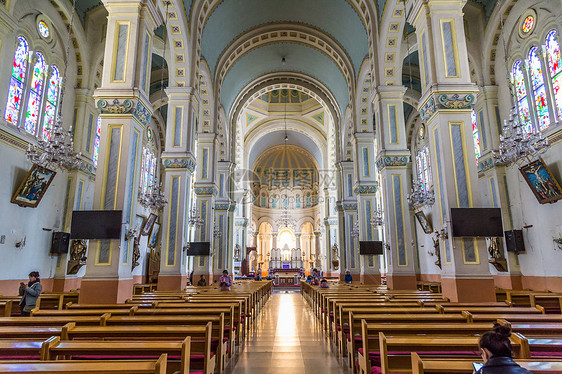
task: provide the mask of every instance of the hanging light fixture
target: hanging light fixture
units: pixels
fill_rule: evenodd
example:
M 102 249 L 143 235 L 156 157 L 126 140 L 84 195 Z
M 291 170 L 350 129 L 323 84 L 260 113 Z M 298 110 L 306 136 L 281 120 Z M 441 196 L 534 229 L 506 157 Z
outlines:
M 288 209 L 288 200 L 289 200 L 287 187 L 285 187 L 285 197 L 287 201 L 287 205 L 283 202 L 284 207 L 283 208 L 283 212 L 277 222 L 280 227 L 293 227 L 296 225 L 296 221 L 292 217 Z M 287 116 L 287 102 L 290 98 L 290 91 L 288 90 L 287 100 L 284 107 L 284 149 L 285 157 L 288 157 L 288 152 L 287 145 L 288 139 L 286 114 Z M 281 89 L 280 95 L 281 99 L 283 96 L 282 91 Z
M 514 85 L 512 76 L 507 72 L 507 83 L 510 93 L 511 107 L 509 119 L 505 120 L 502 129 L 500 136 L 499 149 L 493 151 L 494 160 L 496 164 L 508 167 L 514 164 L 522 165 L 526 163 L 529 163 L 538 158 L 547 151 L 550 146 L 548 138 L 543 137 L 542 131 L 527 133 L 519 115 L 516 104 Z M 505 39 L 505 35 L 503 35 L 503 19 L 500 14 L 500 20 L 501 30 L 503 37 L 504 61 L 507 70 L 507 49 Z M 537 129 L 539 128 L 534 122 L 531 127 Z
M 64 88 L 69 61 L 71 42 L 71 35 L 76 9 L 76 0 L 73 0 L 69 27 L 65 53 L 66 58 L 62 77 L 60 81 L 60 94 L 58 112 L 54 123 L 50 131 L 48 139 L 39 139 L 36 145 L 29 145 L 26 154 L 28 160 L 37 165 L 49 169 L 59 169 L 67 171 L 71 171 L 79 166 L 81 162 L 81 153 L 75 153 L 73 144 L 72 125 L 66 131 L 63 124 L 62 106 L 64 94 Z
M 162 189 L 162 185 L 157 186 L 153 185 L 143 194 L 138 198 L 140 204 L 145 207 L 151 207 L 157 210 L 161 209 L 168 204 L 168 200 L 164 193 Z M 163 27 L 164 28 L 163 39 L 164 43 L 163 50 L 163 58 L 165 62 L 166 46 L 167 42 L 166 39 L 166 35 L 168 15 L 168 11 L 170 3 L 169 1 L 165 1 L 166 8 L 166 12 L 165 19 Z M 160 83 L 161 95 L 161 100 L 163 101 L 165 96 L 164 89 L 164 64 L 162 68 Z

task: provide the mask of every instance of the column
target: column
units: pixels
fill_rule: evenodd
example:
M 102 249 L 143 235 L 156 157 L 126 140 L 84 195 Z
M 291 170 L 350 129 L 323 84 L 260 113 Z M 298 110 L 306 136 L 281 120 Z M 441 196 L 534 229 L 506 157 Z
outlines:
M 196 163 L 195 157 L 193 153 L 194 135 L 194 114 L 198 109 L 198 102 L 196 91 L 191 87 L 169 87 L 165 90 L 168 97 L 168 111 L 164 152 L 162 154 L 162 160 L 164 192 L 168 199 L 168 204 L 164 207 L 162 221 L 160 270 L 158 278 L 158 291 L 181 290 L 185 288 L 187 277 L 187 259 L 183 249 L 190 240 L 189 226 L 188 222 L 192 179 Z M 194 280 L 199 279 L 194 276 Z
M 379 145 L 376 166 L 381 176 L 385 217 L 385 230 L 386 244 L 390 245 L 387 255 L 387 284 L 390 289 L 417 289 L 417 284 L 414 263 L 414 250 L 413 246 L 411 222 L 408 203 L 406 198 L 410 187 L 410 179 L 408 169 L 410 154 L 407 143 L 403 110 L 403 96 L 405 92 L 405 87 L 381 86 L 376 89 L 373 99 L 377 129 L 377 141 Z
M 360 233 L 359 240 L 370 241 L 375 240 L 374 231 L 371 223 L 372 213 L 376 206 L 377 176 L 375 166 L 375 160 L 374 133 L 370 132 L 363 132 L 361 133 L 355 133 L 353 140 L 354 150 L 356 162 L 356 169 L 357 181 L 354 187 L 354 192 L 357 197 L 358 218 L 360 223 Z M 380 257 L 376 256 L 365 256 L 359 255 L 361 267 L 360 274 L 360 280 L 362 284 L 380 284 Z
M 100 151 L 96 176 L 93 208 L 100 210 L 123 210 L 121 238 L 109 240 L 89 240 L 89 254 L 86 267 L 86 273 L 81 282 L 80 303 L 118 303 L 123 302 L 132 295 L 133 280 L 131 266 L 132 240 L 125 240 L 125 236 L 135 215 L 135 204 L 138 191 L 139 167 L 142 139 L 145 127 L 151 121 L 152 109 L 148 96 L 149 82 L 150 45 L 154 30 L 162 21 L 153 2 L 148 0 L 103 0 L 108 13 L 107 33 L 104 57 L 104 67 L 101 88 L 97 89 L 94 94 L 101 117 L 101 130 Z
M 272 249 L 276 249 L 278 248 L 277 239 L 278 233 L 276 232 L 271 234 L 272 236 Z
M 484 86 L 478 95 L 475 107 L 480 141 L 481 153 L 478 162 L 478 175 L 480 182 L 480 187 L 484 189 L 482 195 L 484 199 L 483 203 L 487 206 L 502 209 L 502 218 L 504 230 L 512 230 L 512 221 L 505 167 L 494 163 L 492 149 L 499 149 L 499 136 L 502 132 L 502 126 L 499 114 L 498 91 L 498 86 Z M 506 262 L 500 262 L 498 267 L 490 265 L 489 269 L 494 278 L 494 286 L 506 289 L 522 289 L 522 279 L 517 254 L 505 251 L 505 241 L 499 237 L 499 250 Z
M 463 21 L 463 11 L 464 1 L 437 1 L 417 0 L 413 5 L 409 21 L 416 29 L 420 54 L 422 85 L 422 96 L 419 102 L 420 115 L 426 121 L 429 135 L 436 196 L 433 224 L 434 230 L 448 229 L 448 235 L 441 236 L 442 262 L 442 283 L 443 295 L 454 302 L 495 301 L 494 284 L 487 261 L 486 243 L 484 239 L 458 238 L 452 236 L 451 231 L 450 208 L 461 208 L 482 207 L 472 135 L 471 112 L 478 89 L 471 83 Z
M 230 174 L 231 174 L 234 164 L 228 161 L 219 161 L 217 164 L 217 171 L 218 193 L 215 205 L 215 220 L 217 228 L 221 234 L 215 238 L 217 251 L 214 271 L 216 273 L 221 272 L 225 269 L 229 270 L 230 274 L 232 271 L 232 254 L 229 249 L 229 242 L 232 235 L 231 224 L 236 203 L 230 200 L 230 188 L 228 184 Z
M 297 249 L 301 249 L 301 243 L 300 238 L 301 240 L 301 234 L 300 232 L 296 232 L 295 235 L 295 242 L 296 240 L 295 248 Z
M 75 89 L 74 121 L 72 125 L 74 130 L 74 146 L 76 151 L 82 152 L 83 157 L 79 167 L 69 173 L 67 181 L 68 194 L 64 209 L 65 213 L 62 231 L 70 232 L 70 225 L 73 210 L 92 210 L 94 184 L 96 172 L 92 160 L 94 137 L 96 128 L 97 111 L 91 90 L 81 89 Z M 80 288 L 81 279 L 85 271 L 85 267 L 75 267 L 76 261 L 69 262 L 73 253 L 77 248 L 73 246 L 74 240 L 70 240 L 69 254 L 60 254 L 57 259 L 57 263 L 54 276 L 53 291 L 62 292 Z M 88 126 L 76 126 L 77 123 L 86 123 Z
M 336 207 L 338 212 L 340 248 L 340 259 L 343 263 L 340 267 L 340 277 L 343 281 L 343 274 L 349 269 L 354 279 L 360 279 L 360 266 L 356 241 L 352 234 L 353 229 L 357 218 L 357 199 L 354 193 L 355 176 L 354 175 L 354 164 L 352 160 L 339 162 L 336 166 L 338 170 L 338 180 L 340 181 L 341 191 L 340 199 L 336 203 Z

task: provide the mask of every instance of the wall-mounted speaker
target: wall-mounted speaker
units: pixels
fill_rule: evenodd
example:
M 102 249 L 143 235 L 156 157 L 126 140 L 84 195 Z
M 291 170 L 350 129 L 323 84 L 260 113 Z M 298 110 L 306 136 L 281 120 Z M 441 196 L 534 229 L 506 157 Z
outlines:
M 504 235 L 506 243 L 507 251 L 516 253 L 525 251 L 525 247 L 524 242 L 522 230 L 510 230 L 504 232 Z
M 70 233 L 62 232 L 53 232 L 50 253 L 53 254 L 64 254 L 69 252 Z

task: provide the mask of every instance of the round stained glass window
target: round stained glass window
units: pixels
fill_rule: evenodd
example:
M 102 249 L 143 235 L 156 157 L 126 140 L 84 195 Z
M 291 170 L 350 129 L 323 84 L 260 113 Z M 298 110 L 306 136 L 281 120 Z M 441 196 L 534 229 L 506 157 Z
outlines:
M 523 20 L 522 24 L 521 29 L 524 34 L 527 34 L 533 30 L 535 23 L 535 19 L 533 15 L 529 15 Z
M 45 21 L 40 21 L 38 24 L 38 31 L 40 35 L 44 38 L 49 38 L 50 34 L 50 31 L 48 26 Z
M 152 130 L 149 128 L 148 127 L 147 134 L 147 138 L 148 140 L 152 140 L 153 134 L 152 135 Z
M 421 125 L 419 129 L 418 135 L 420 139 L 424 139 L 425 133 L 425 126 L 423 125 Z

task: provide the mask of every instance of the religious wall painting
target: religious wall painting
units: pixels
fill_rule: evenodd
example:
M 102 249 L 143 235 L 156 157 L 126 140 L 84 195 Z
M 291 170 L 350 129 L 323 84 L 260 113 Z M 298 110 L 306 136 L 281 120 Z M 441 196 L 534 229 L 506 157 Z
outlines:
M 153 213 L 150 213 L 150 215 L 143 226 L 141 231 L 141 235 L 149 235 L 152 229 L 152 227 L 156 221 L 157 217 L 157 215 Z
M 145 222 L 146 224 L 147 218 L 141 215 L 137 214 L 135 217 L 133 224 L 133 230 L 140 232 L 144 227 Z
M 160 230 L 160 224 L 156 222 L 155 221 L 153 225 L 148 240 L 148 247 L 153 248 L 157 246 L 159 230 Z
M 37 207 L 56 174 L 57 173 L 53 171 L 34 164 L 12 197 L 11 202 L 23 207 L 30 207 L 34 208 Z
M 520 168 L 520 171 L 540 204 L 553 203 L 562 198 L 562 188 L 558 182 L 549 170 L 547 166 L 541 158 Z
M 429 221 L 423 211 L 420 211 L 415 213 L 415 215 L 422 228 L 426 234 L 429 234 L 433 231 L 431 223 Z

